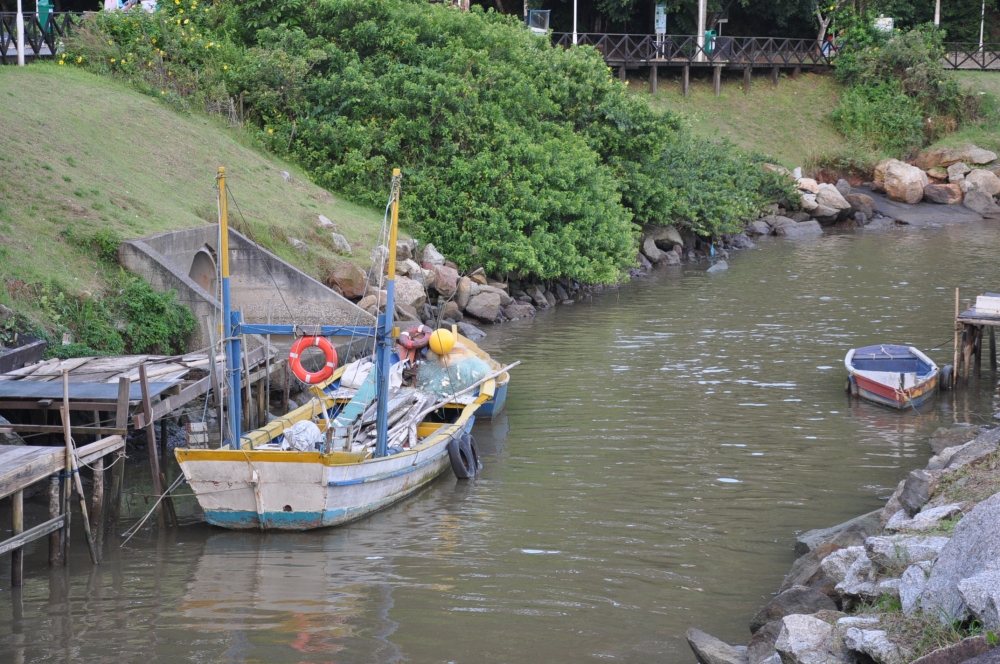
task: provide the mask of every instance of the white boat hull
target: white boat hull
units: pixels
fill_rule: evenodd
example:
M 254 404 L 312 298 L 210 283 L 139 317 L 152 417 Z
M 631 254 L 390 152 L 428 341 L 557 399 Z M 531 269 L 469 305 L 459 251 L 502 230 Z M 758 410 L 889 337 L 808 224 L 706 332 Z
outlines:
M 471 417 L 464 426 L 452 425 L 450 435 L 436 435 L 432 441 L 400 454 L 361 462 L 337 463 L 336 455 L 326 461 L 318 452 L 202 450 L 190 451 L 178 450 L 178 461 L 210 524 L 232 529 L 281 530 L 301 530 L 340 525 L 363 517 L 412 494 L 450 468 L 448 441 L 472 427 Z

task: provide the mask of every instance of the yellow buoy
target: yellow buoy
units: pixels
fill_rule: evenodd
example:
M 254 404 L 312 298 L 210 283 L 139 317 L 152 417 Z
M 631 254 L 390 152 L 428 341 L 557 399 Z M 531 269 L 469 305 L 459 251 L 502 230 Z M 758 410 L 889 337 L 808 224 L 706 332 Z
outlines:
M 445 329 L 438 329 L 432 333 L 429 343 L 431 350 L 438 355 L 444 355 L 449 353 L 454 347 L 456 340 L 453 333 Z

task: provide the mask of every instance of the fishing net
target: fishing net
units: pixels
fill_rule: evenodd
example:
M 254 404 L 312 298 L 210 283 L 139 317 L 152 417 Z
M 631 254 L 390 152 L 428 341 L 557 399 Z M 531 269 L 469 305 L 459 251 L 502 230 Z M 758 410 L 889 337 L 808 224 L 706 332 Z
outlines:
M 429 351 L 427 355 L 427 361 L 421 365 L 418 372 L 417 385 L 418 389 L 424 392 L 433 394 L 439 398 L 444 398 L 470 387 L 489 374 L 492 370 L 487 363 L 459 345 L 446 356 L 439 356 Z

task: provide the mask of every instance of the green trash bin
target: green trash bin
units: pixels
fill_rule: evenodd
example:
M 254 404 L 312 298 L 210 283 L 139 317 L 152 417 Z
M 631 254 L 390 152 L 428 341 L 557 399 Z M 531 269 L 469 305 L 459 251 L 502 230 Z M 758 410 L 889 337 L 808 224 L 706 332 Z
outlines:
M 706 30 L 705 33 L 705 51 L 708 55 L 713 52 L 715 47 L 715 40 L 717 36 L 717 30 Z
M 37 11 L 39 23 L 44 33 L 48 33 L 47 23 L 52 13 L 53 6 L 51 0 L 37 0 Z

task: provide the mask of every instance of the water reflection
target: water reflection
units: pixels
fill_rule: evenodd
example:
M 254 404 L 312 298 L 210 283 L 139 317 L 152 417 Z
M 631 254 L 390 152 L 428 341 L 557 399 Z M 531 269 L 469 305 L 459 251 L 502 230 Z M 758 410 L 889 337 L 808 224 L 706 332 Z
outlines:
M 994 380 L 987 368 L 977 390 L 947 393 L 920 413 L 899 413 L 846 398 L 842 360 L 849 347 L 885 340 L 931 348 L 950 338 L 955 285 L 971 295 L 995 287 L 998 234 L 986 222 L 912 232 L 828 235 L 796 242 L 769 242 L 732 258 L 729 271 L 708 276 L 701 267 L 661 271 L 645 280 L 493 330 L 483 346 L 498 358 L 521 360 L 503 417 L 476 423 L 475 433 L 486 456 L 484 474 L 469 484 L 447 477 L 401 505 L 344 529 L 298 534 L 229 533 L 194 523 L 168 535 L 137 537 L 125 550 L 107 542 L 105 564 L 92 569 L 81 540 L 68 572 L 29 567 L 21 620 L 7 596 L 0 601 L 0 661 L 182 660 L 246 662 L 491 661 L 692 661 L 682 633 L 693 624 L 733 642 L 746 642 L 748 619 L 776 588 L 791 562 L 795 533 L 836 523 L 878 507 L 899 480 L 928 457 L 927 435 L 940 425 L 990 422 L 996 409 Z M 948 344 L 928 353 L 940 366 L 951 361 Z M 138 465 L 129 482 L 146 477 Z

